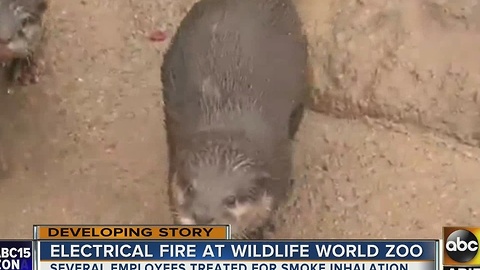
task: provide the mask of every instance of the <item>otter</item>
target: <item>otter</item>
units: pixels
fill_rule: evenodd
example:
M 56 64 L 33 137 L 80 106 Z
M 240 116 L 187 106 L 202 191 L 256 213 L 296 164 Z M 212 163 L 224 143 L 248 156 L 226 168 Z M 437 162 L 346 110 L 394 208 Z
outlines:
M 13 83 L 28 84 L 38 82 L 38 73 L 35 55 L 41 42 L 44 33 L 43 20 L 43 16 L 47 8 L 47 4 L 46 0 L 1 0 L 0 5 L 0 68 L 2 75 L 6 76 L 7 81 Z
M 161 72 L 168 151 L 169 169 L 168 178 L 173 216 L 176 224 L 195 225 L 230 224 L 233 238 L 249 238 L 251 234 L 261 238 L 259 231 L 271 224 L 271 215 L 288 196 L 292 182 L 292 143 L 302 118 L 306 96 L 307 49 L 305 36 L 295 7 L 290 0 L 201 0 L 192 7 L 180 24 L 164 56 Z

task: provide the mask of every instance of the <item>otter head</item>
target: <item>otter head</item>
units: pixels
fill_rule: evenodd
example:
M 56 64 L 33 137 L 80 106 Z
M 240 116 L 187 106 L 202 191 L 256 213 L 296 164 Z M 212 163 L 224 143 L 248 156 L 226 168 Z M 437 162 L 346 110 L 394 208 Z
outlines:
M 240 237 L 253 230 L 261 228 L 270 217 L 273 199 L 267 188 L 271 183 L 270 175 L 265 171 L 253 160 L 230 146 L 224 145 L 210 145 L 196 152 L 190 152 L 182 156 L 181 164 L 177 168 L 171 180 L 175 219 L 177 223 L 187 225 L 230 224 L 232 229 L 232 235 Z
M 15 58 L 25 58 L 31 55 L 41 39 L 42 33 L 42 18 L 47 6 L 46 0 L 4 0 L 0 2 L 0 62 L 8 62 Z

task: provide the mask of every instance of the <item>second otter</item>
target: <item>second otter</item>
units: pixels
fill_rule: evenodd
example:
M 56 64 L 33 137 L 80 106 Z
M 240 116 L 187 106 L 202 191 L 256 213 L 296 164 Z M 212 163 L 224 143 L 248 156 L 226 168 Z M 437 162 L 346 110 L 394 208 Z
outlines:
M 306 90 L 307 49 L 300 22 L 294 6 L 290 0 L 200 0 L 189 12 L 180 25 L 164 58 L 162 77 L 170 167 L 169 176 L 172 206 L 176 222 L 183 224 L 231 224 L 233 236 L 240 237 L 260 228 L 269 221 L 271 214 L 286 197 L 289 189 L 292 166 L 291 141 L 301 121 Z

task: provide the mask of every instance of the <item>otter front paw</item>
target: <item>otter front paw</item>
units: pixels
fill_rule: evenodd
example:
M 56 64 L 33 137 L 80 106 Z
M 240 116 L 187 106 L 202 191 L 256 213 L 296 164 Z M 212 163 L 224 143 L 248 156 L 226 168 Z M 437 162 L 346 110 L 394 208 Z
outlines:
M 41 75 L 41 66 L 38 61 L 31 58 L 28 59 L 21 59 L 15 60 L 13 64 L 12 62 L 11 78 L 14 83 L 24 86 L 38 83 Z

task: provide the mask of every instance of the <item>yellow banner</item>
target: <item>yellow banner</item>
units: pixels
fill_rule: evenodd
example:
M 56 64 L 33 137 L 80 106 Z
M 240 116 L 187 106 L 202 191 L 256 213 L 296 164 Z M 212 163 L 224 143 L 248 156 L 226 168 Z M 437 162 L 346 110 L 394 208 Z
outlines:
M 214 239 L 213 240 L 229 239 L 229 225 L 195 226 L 184 226 L 164 225 L 152 226 L 114 225 L 110 226 L 98 225 L 53 225 L 49 226 L 43 225 L 36 225 L 34 228 L 34 238 L 40 240 L 91 240 L 95 239 L 102 240 L 159 240 L 163 239 L 172 240 Z

